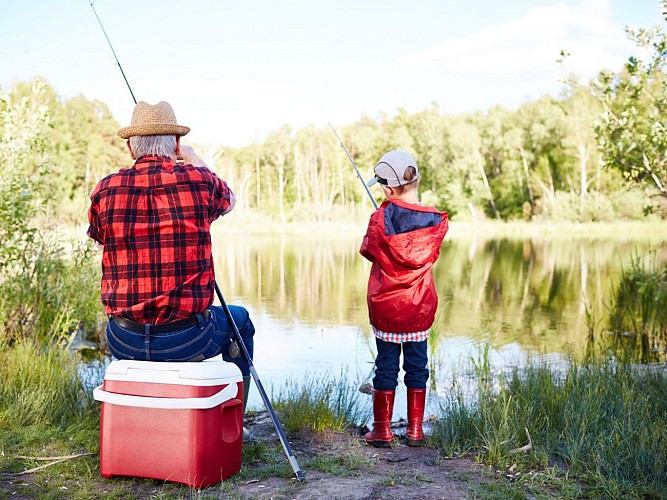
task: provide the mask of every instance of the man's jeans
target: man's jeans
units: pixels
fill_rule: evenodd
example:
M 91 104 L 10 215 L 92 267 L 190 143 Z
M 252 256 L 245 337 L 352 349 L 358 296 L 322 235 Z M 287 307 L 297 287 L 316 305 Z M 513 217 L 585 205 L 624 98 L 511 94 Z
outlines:
M 164 333 L 150 333 L 150 324 L 146 333 L 126 329 L 111 321 L 107 325 L 106 332 L 108 345 L 113 356 L 118 359 L 129 359 L 147 361 L 200 361 L 222 353 L 224 361 L 233 362 L 238 366 L 244 376 L 250 376 L 248 363 L 244 361 L 242 352 L 236 359 L 229 356 L 228 349 L 234 337 L 233 330 L 221 306 L 211 306 L 209 318 L 200 320 L 198 325 L 179 331 Z M 229 309 L 252 359 L 255 329 L 245 308 L 231 305 Z
M 427 353 L 427 340 L 416 342 L 392 343 L 376 338 L 377 352 L 375 363 L 375 375 L 373 379 L 373 386 L 375 390 L 395 390 L 398 384 L 399 362 L 401 351 L 403 351 L 403 368 L 405 372 L 404 381 L 407 388 L 425 389 L 429 374 L 427 367 L 428 358 Z

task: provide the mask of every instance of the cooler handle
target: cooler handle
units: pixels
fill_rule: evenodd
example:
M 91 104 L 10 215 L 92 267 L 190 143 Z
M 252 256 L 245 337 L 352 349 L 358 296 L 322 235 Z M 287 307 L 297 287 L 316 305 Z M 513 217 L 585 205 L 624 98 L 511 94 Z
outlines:
M 212 396 L 200 398 L 168 398 L 137 396 L 113 393 L 104 391 L 101 385 L 93 390 L 93 396 L 95 400 L 107 403 L 124 406 L 166 409 L 209 409 L 219 405 L 235 397 L 238 393 L 237 383 L 231 383 Z

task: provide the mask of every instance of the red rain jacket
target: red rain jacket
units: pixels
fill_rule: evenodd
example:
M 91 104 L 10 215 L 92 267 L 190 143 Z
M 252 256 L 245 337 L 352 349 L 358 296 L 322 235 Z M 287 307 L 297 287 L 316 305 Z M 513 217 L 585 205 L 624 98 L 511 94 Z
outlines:
M 433 280 L 431 268 L 439 256 L 441 245 L 448 228 L 448 214 L 433 208 L 395 200 L 386 200 L 370 217 L 368 228 L 359 252 L 372 263 L 368 285 L 367 300 L 371 324 L 377 329 L 390 333 L 407 333 L 425 331 L 433 324 L 438 302 L 437 292 Z

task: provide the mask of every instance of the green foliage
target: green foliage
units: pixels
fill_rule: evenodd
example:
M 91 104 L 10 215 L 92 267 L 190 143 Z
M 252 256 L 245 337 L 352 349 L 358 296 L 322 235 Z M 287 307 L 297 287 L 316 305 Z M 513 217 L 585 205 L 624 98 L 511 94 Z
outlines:
M 48 207 L 54 200 L 56 178 L 52 176 L 54 152 L 50 139 L 54 113 L 48 104 L 52 99 L 51 90 L 44 82 L 36 81 L 31 87 L 19 86 L 12 95 L 0 91 L 0 118 L 3 127 L 0 139 L 0 155 L 6 159 L 6 167 L 0 173 L 0 322 L 3 326 L 0 337 L 14 339 L 31 337 L 50 345 L 65 341 L 77 328 L 93 329 L 100 307 L 93 301 L 98 286 L 95 282 L 98 275 L 89 244 L 67 250 L 58 234 Z
M 657 28 L 626 29 L 628 37 L 651 54 L 646 61 L 633 56 L 629 58 L 624 71 L 619 75 L 609 72 L 602 72 L 591 88 L 605 110 L 597 125 L 596 130 L 605 163 L 621 172 L 626 181 L 643 186 L 650 186 L 660 195 L 667 198 L 667 130 L 664 119 L 667 111 L 667 80 L 664 73 L 664 66 L 667 59 L 667 35 Z M 667 1 L 662 4 L 667 8 Z
M 340 431 L 352 426 L 356 426 L 364 424 L 370 416 L 370 407 L 367 399 L 358 392 L 356 384 L 348 380 L 344 372 L 338 379 L 330 375 L 320 376 L 307 375 L 301 380 L 288 379 L 278 394 L 272 397 L 276 410 L 281 413 L 286 430 L 290 432 L 302 429 L 309 429 L 317 431 L 328 429 Z
M 421 169 L 420 191 L 424 202 L 435 205 L 459 219 L 482 218 L 590 221 L 620 217 L 641 218 L 638 204 L 645 208 L 646 202 L 634 197 L 631 205 L 618 201 L 624 198 L 623 176 L 602 169 L 595 126 L 607 146 L 631 148 L 633 161 L 622 165 L 635 165 L 640 150 L 646 152 L 649 144 L 656 159 L 664 147 L 660 134 L 661 98 L 656 98 L 664 83 L 655 64 L 643 87 L 636 87 L 649 66 L 633 65 L 631 73 L 611 74 L 594 84 L 574 86 L 558 98 L 546 97 L 524 104 L 514 111 L 496 107 L 480 114 L 444 115 L 435 103 L 421 112 L 410 114 L 403 110 L 374 119 L 364 117 L 338 131 L 365 178 L 369 178 L 379 157 L 389 149 L 400 148 L 413 153 Z M 131 162 L 115 132 L 118 126 L 105 104 L 78 96 L 62 102 L 51 87 L 39 80 L 31 83 L 19 83 L 0 100 L 0 109 L 12 108 L 2 143 L 20 151 L 19 157 L 9 157 L 25 166 L 6 175 L 1 189 L 24 195 L 3 201 L 2 217 L 21 214 L 25 205 L 40 197 L 39 210 L 57 215 L 65 224 L 85 224 L 86 199 L 97 181 Z M 370 207 L 365 191 L 330 129 L 310 126 L 295 130 L 286 125 L 270 133 L 263 142 L 240 148 L 212 149 L 205 154 L 213 167 L 228 181 L 238 196 L 237 213 L 258 212 L 280 224 L 293 221 L 366 220 Z M 634 120 L 604 122 L 624 106 L 635 110 Z M 602 158 L 609 164 L 620 155 L 603 149 Z M 652 207 L 661 218 L 667 213 L 667 203 Z M 381 202 L 382 192 L 373 187 L 373 195 Z M 652 167 L 656 173 L 662 159 Z M 597 89 L 600 99 L 590 96 Z
M 629 269 L 623 269 L 618 286 L 614 292 L 609 320 L 611 330 L 617 334 L 617 341 L 624 347 L 626 354 L 645 362 L 663 359 L 667 346 L 667 266 L 658 264 L 656 250 L 643 258 L 637 255 L 631 261 Z
M 565 464 L 573 476 L 586 482 L 595 493 L 606 497 L 612 492 L 634 492 L 652 496 L 667 488 L 667 454 L 664 447 L 667 437 L 667 376 L 662 370 L 634 369 L 629 365 L 617 365 L 596 361 L 584 367 L 571 362 L 562 370 L 545 364 L 533 365 L 504 374 L 494 374 L 491 370 L 487 353 L 483 353 L 475 364 L 476 389 L 473 394 L 465 394 L 458 385 L 453 388 L 453 396 L 442 406 L 442 418 L 435 427 L 431 441 L 449 455 L 473 448 L 478 450 L 478 458 L 503 469 L 517 463 L 519 470 L 551 464 Z M 530 433 L 532 446 L 526 454 L 512 451 L 526 445 L 528 438 L 525 429 Z
M 0 91 L 0 121 L 2 125 L 2 132 L 0 136 L 0 155 L 3 159 L 5 166 L 0 173 L 0 269 L 6 269 L 22 258 L 34 245 L 37 238 L 37 229 L 32 224 L 33 220 L 40 212 L 42 202 L 48 198 L 49 189 L 47 176 L 50 164 L 47 152 L 46 133 L 50 122 L 47 108 L 37 103 L 39 97 L 47 91 L 42 83 L 38 82 L 31 88 L 32 94 L 19 99 Z
M 77 331 L 95 332 L 101 312 L 98 290 L 99 286 L 99 273 L 98 264 L 94 259 L 92 243 L 85 242 L 72 250 L 69 257 L 64 254 L 64 249 L 51 239 L 40 239 L 35 246 L 22 262 L 26 266 L 10 274 L 4 274 L 8 278 L 0 284 L 0 321 L 4 326 L 4 334 L 9 338 L 31 337 L 51 345 L 67 345 Z
M 86 221 L 85 212 L 87 197 L 98 180 L 128 164 L 130 160 L 122 141 L 115 135 L 119 126 L 104 103 L 89 100 L 82 96 L 77 96 L 63 102 L 59 99 L 54 89 L 40 78 L 30 82 L 19 82 L 9 91 L 0 91 L 0 111 L 2 115 L 3 131 L 0 141 L 3 158 L 8 158 L 7 170 L 15 170 L 14 174 L 32 190 L 38 192 L 42 209 L 57 210 L 59 216 L 69 223 L 80 224 Z

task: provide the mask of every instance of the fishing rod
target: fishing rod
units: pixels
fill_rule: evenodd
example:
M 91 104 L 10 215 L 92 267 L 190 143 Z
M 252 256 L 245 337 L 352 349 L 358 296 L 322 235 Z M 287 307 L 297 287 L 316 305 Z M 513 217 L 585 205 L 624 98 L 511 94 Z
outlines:
M 298 481 L 303 481 L 305 477 L 298 464 L 284 432 L 255 368 L 251 357 L 229 308 L 216 281 L 214 279 L 214 288 L 229 323 L 232 327 L 236 340 L 244 360 L 248 364 L 250 373 L 255 381 L 257 388 L 270 416 L 285 452 Z M 92 0 L 89 0 L 89 2 L 115 58 L 122 75 L 126 83 L 136 106 L 137 103 L 136 99 L 110 41 L 100 19 L 95 10 Z
M 333 131 L 339 141 L 341 146 L 345 152 L 357 175 L 364 187 L 366 192 L 371 200 L 373 204 L 375 209 L 377 209 L 378 205 L 370 191 L 369 188 L 361 174 L 352 157 L 345 146 L 343 142 L 340 138 L 333 126 L 329 122 L 329 125 Z
M 106 39 L 112 52 L 122 75 L 129 90 L 135 105 L 137 104 L 137 101 L 132 90 L 120 63 L 114 49 L 98 15 L 94 7 L 94 4 L 92 0 L 88 0 L 92 9 Z

